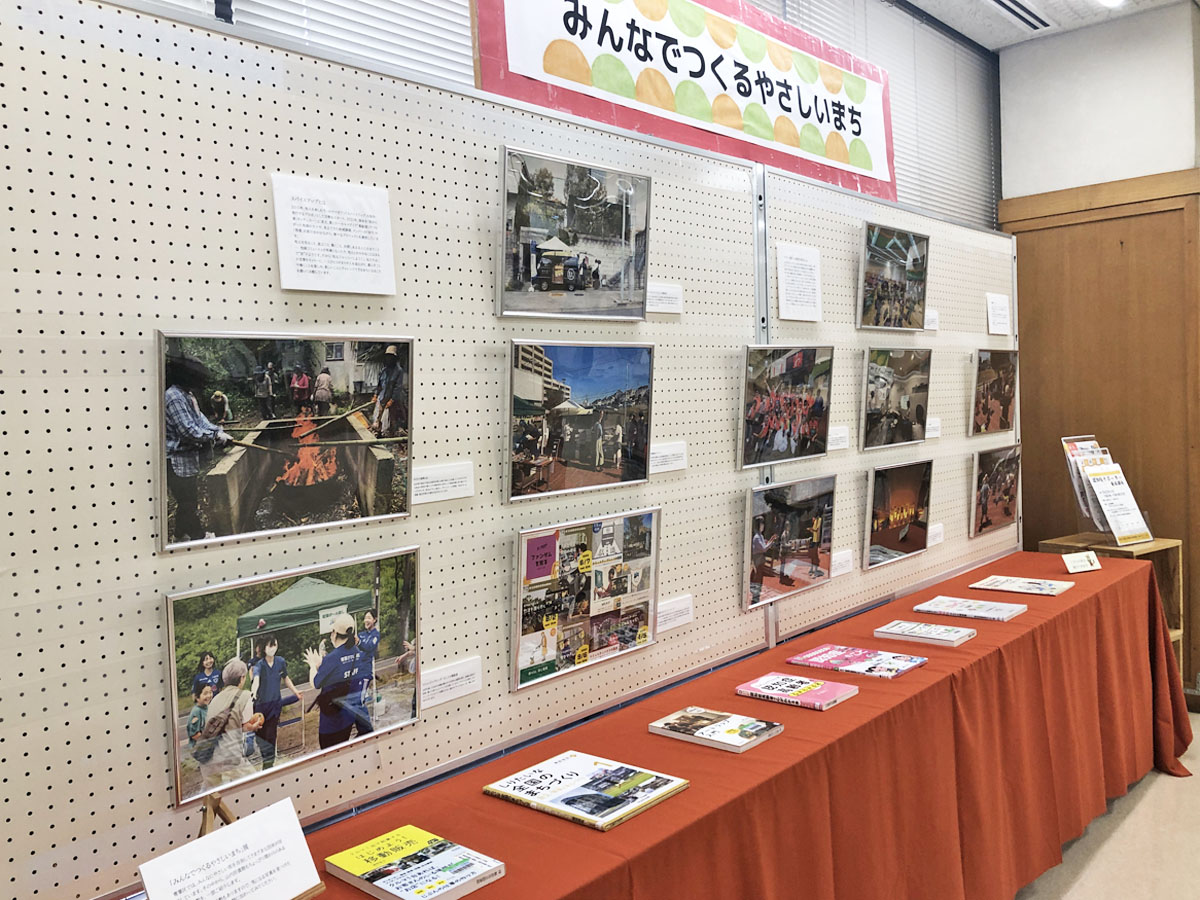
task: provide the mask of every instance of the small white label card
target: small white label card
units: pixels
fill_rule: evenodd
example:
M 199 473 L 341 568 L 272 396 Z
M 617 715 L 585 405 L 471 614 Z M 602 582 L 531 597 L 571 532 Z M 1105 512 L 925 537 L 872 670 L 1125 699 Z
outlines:
M 817 248 L 787 243 L 776 243 L 776 252 L 779 314 L 780 319 L 820 322 L 822 318 L 822 302 L 820 268 L 820 253 Z
M 1095 551 L 1089 551 L 1061 554 L 1068 573 L 1076 573 L 1102 569 Z
M 474 656 L 436 667 L 422 667 L 420 671 L 421 689 L 421 705 L 423 709 L 463 697 L 479 691 L 482 686 L 482 665 L 480 656 Z
M 646 308 L 646 313 L 673 314 L 681 314 L 683 310 L 683 290 L 681 284 L 647 283 Z
M 988 333 L 992 335 L 1008 335 L 1011 331 L 1010 299 L 1008 295 L 996 293 L 985 293 L 988 323 Z
M 656 633 L 664 631 L 687 624 L 693 620 L 693 599 L 691 594 L 685 594 L 666 601 L 660 601 L 658 605 Z
M 395 293 L 395 276 L 388 192 L 383 188 L 277 173 L 272 175 L 281 289 L 390 295 Z
M 149 900 L 190 900 L 219 897 L 231 900 L 291 900 L 319 887 L 321 883 L 291 798 L 289 797 L 140 865 L 139 872 Z
M 827 430 L 827 451 L 831 451 L 848 449 L 850 445 L 850 441 L 849 426 L 831 426 Z
M 687 468 L 687 441 L 651 443 L 649 457 L 649 474 L 679 470 Z
M 849 549 L 844 549 L 832 553 L 830 565 L 830 577 L 836 577 L 847 574 L 852 570 L 853 564 L 853 551 Z
M 925 435 L 925 439 L 936 438 L 940 438 L 942 430 L 940 417 L 930 417 L 926 418 Z
M 924 321 L 924 329 L 934 331 L 939 330 L 939 314 L 937 309 L 927 308 Z
M 942 543 L 944 539 L 944 527 L 942 523 L 936 523 L 929 526 L 927 534 L 927 546 L 933 546 Z
M 428 503 L 475 496 L 473 459 L 454 462 L 413 466 L 413 479 L 412 500 L 413 504 Z
M 1152 537 L 1119 464 L 1084 466 L 1083 472 L 1093 491 L 1119 546 L 1151 541 Z

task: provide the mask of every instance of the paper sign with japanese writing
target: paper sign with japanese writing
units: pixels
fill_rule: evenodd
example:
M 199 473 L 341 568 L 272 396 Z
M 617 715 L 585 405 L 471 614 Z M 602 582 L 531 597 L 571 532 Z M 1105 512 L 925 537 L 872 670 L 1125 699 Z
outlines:
M 894 200 L 890 112 L 886 72 L 738 0 L 709 0 L 703 5 L 692 0 L 476 0 L 480 86 L 489 90 L 670 139 L 769 163 L 844 186 Z

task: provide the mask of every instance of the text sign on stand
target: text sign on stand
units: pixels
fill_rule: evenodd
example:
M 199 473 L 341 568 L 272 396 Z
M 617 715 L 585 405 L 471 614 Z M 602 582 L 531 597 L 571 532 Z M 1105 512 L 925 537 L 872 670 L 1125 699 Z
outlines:
M 141 865 L 139 871 L 149 900 L 206 900 L 218 897 L 228 900 L 294 900 L 316 896 L 323 888 L 299 822 L 292 800 L 288 797 L 240 820 L 227 825 Z
M 1150 541 L 1152 536 L 1137 505 L 1119 464 L 1084 467 L 1084 472 L 1119 546 Z

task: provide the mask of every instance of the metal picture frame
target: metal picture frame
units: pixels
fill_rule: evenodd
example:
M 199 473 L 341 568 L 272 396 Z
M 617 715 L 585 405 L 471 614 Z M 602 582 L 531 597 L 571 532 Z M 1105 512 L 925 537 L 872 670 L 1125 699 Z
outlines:
M 972 367 L 973 371 L 972 388 L 968 401 L 969 407 L 967 412 L 968 430 L 968 437 L 977 437 L 990 435 L 1015 433 L 1015 427 L 1018 420 L 1019 380 L 1019 350 L 1004 348 L 995 349 L 989 348 L 981 348 L 972 353 Z M 982 387 L 980 383 L 985 356 L 1000 355 L 1010 357 L 1012 373 L 1012 394 L 1009 403 L 1009 427 L 1001 428 L 985 430 L 977 430 L 976 416 Z M 989 401 L 987 412 L 989 422 L 992 414 Z M 995 415 L 1002 419 L 1003 406 Z
M 420 580 L 419 547 L 415 545 L 320 564 L 305 566 L 172 593 L 165 596 L 167 628 L 166 665 L 169 672 L 171 693 L 168 707 L 171 718 L 170 750 L 176 806 L 185 806 L 218 791 L 225 791 L 260 778 L 396 730 L 419 721 L 421 712 L 420 615 Z M 213 596 L 278 582 L 292 580 L 286 589 L 266 601 L 273 606 L 263 612 L 258 624 L 260 637 L 270 634 L 276 638 L 290 629 L 316 625 L 318 632 L 323 632 L 322 623 L 341 612 L 355 617 L 356 642 L 361 635 L 357 630 L 359 619 L 349 607 L 363 604 L 358 598 L 334 600 L 334 608 L 319 610 L 317 621 L 288 622 L 289 612 L 307 617 L 310 612 L 304 601 L 279 604 L 274 602 L 290 589 L 297 587 L 307 592 L 308 604 L 321 602 L 324 589 L 332 589 L 331 598 L 342 585 L 313 579 L 315 575 L 383 563 L 391 559 L 404 560 L 406 583 L 404 593 L 411 603 L 412 641 L 404 642 L 405 624 L 400 624 L 401 646 L 388 643 L 388 657 L 396 656 L 397 665 L 409 652 L 407 644 L 412 644 L 412 658 L 404 663 L 409 672 L 401 673 L 398 666 L 393 683 L 402 681 L 405 674 L 413 675 L 410 708 L 398 707 L 404 715 L 381 728 L 372 720 L 373 731 L 366 734 L 358 733 L 334 745 L 280 759 L 273 746 L 274 764 L 248 773 L 242 765 L 229 769 L 240 774 L 212 785 L 206 784 L 212 773 L 190 754 L 189 738 L 185 730 L 181 736 L 181 723 L 191 720 L 179 703 L 181 686 L 178 675 L 182 661 L 201 663 L 203 657 L 183 655 L 178 646 L 181 624 L 179 606 L 200 598 L 211 598 L 214 606 L 221 602 Z M 242 660 L 248 654 L 251 659 L 245 679 L 240 686 L 243 691 L 253 684 L 254 642 L 250 635 L 241 635 L 236 616 L 234 622 L 235 657 Z M 375 718 L 377 706 L 384 702 L 385 683 L 382 676 L 377 681 L 375 660 L 381 640 L 377 637 L 372 651 L 370 681 L 372 696 L 369 701 L 371 719 Z M 308 741 L 306 720 L 320 704 L 316 700 L 311 703 L 297 696 L 301 707 L 300 718 L 283 724 L 300 726 L 302 748 Z M 370 593 L 372 602 L 365 609 L 380 610 L 383 602 L 383 585 L 377 568 Z M 222 637 L 214 634 L 211 625 L 197 628 L 203 633 L 203 652 L 219 647 Z M 302 656 L 288 675 L 296 674 L 292 684 L 310 687 L 306 695 L 315 690 L 307 680 L 300 682 L 296 679 L 304 676 L 304 661 Z M 222 660 L 223 650 L 205 653 L 214 657 L 214 672 L 219 676 L 222 668 L 234 658 Z M 266 761 L 265 748 L 256 741 L 254 753 L 246 756 L 249 761 L 257 756 L 262 763 Z M 258 604 L 237 615 L 243 616 L 259 613 L 265 604 Z M 200 787 L 185 794 L 185 780 L 193 784 L 199 778 Z M 326 633 L 318 645 L 323 653 L 330 636 Z M 241 644 L 243 637 L 247 639 L 247 654 L 243 654 Z M 281 710 L 285 710 L 291 701 L 283 701 L 281 696 Z M 222 611 L 215 614 L 210 606 L 207 615 L 220 617 Z M 238 732 L 237 739 L 240 744 L 246 736 Z M 368 590 L 359 588 L 353 594 L 360 595 Z M 401 597 L 390 598 L 400 607 Z M 354 673 L 355 681 L 367 676 Z M 362 662 L 361 658 L 352 663 L 356 668 Z M 324 710 L 318 710 L 317 717 L 325 715 Z M 220 760 L 215 752 L 212 759 Z
M 875 330 L 921 332 L 926 330 L 924 325 L 927 297 L 929 251 L 928 246 L 930 239 L 928 235 L 864 221 L 861 228 L 861 236 L 858 273 L 856 327 L 861 330 Z M 912 249 L 916 249 L 919 242 L 924 242 L 924 265 L 921 271 L 920 298 L 913 311 L 920 310 L 919 325 L 894 325 L 866 323 L 868 315 L 866 307 L 867 286 L 868 266 L 869 257 L 878 266 L 898 263 L 899 259 L 885 260 L 872 240 L 872 229 L 891 234 L 891 240 L 885 243 L 886 247 L 902 238 L 907 239 Z M 873 299 L 872 308 L 876 313 L 875 317 L 880 319 L 877 292 Z M 906 278 L 906 295 L 908 290 Z
M 983 537 L 984 532 L 980 530 L 982 521 L 989 518 L 987 535 L 1014 525 L 1018 525 L 1020 521 L 1021 449 L 1021 444 L 1017 443 L 988 450 L 981 450 L 973 454 L 973 464 L 970 494 L 971 500 L 969 526 L 969 538 Z M 1012 508 L 1009 519 L 998 524 L 991 522 L 989 512 L 981 509 L 981 474 L 985 474 L 985 468 L 995 473 L 997 465 L 1008 461 L 1015 456 L 1015 470 L 1010 488 L 1007 484 L 997 488 L 994 483 L 989 485 L 989 494 L 999 490 L 1004 492 L 999 496 L 1006 496 Z
M 868 481 L 863 564 L 864 571 L 875 569 L 924 553 L 928 548 L 928 537 L 929 515 L 932 493 L 933 459 L 910 461 L 872 468 L 867 474 Z M 875 533 L 875 503 L 879 477 L 885 473 L 903 469 L 912 469 L 919 466 L 924 467 L 914 506 L 914 519 L 898 527 L 898 542 L 907 540 L 906 533 L 911 533 L 910 526 L 920 522 L 919 515 L 921 508 L 921 493 L 924 489 L 924 523 L 921 529 L 922 543 L 920 548 L 876 563 L 871 563 L 872 538 Z M 892 548 L 881 548 L 897 552 Z
M 742 605 L 744 611 L 757 609 L 824 585 L 831 579 L 832 535 L 836 512 L 835 505 L 837 475 L 825 475 L 755 486 L 747 491 L 746 502 Z M 758 518 L 764 514 L 756 509 L 756 499 L 772 493 L 809 485 L 821 492 L 796 500 L 784 499 L 788 505 L 817 501 L 820 505 L 820 537 L 817 548 L 818 558 L 815 564 L 811 556 L 811 547 L 799 547 L 794 559 L 803 558 L 804 552 L 809 554 L 809 574 L 799 576 L 804 583 L 792 590 L 781 591 L 764 600 L 766 573 L 756 582 L 759 586 L 757 599 L 754 590 L 756 569 L 753 542 Z M 785 578 L 796 581 L 787 571 L 786 557 L 781 551 L 778 580 L 783 588 Z M 806 527 L 798 523 L 797 539 L 804 533 Z M 810 516 L 808 529 L 812 529 L 814 517 Z M 824 564 L 823 571 L 820 565 L 822 555 Z M 778 539 L 783 542 L 785 537 L 781 534 Z M 818 573 L 813 577 L 814 567 Z
M 827 445 L 833 385 L 832 370 L 836 349 L 833 345 L 815 346 L 784 344 L 752 344 L 746 346 L 743 369 L 743 394 L 739 413 L 737 454 L 740 468 L 744 470 L 803 460 L 818 459 L 828 455 Z M 825 401 L 823 406 L 822 423 L 818 425 L 821 451 L 816 453 L 785 455 L 758 462 L 747 462 L 747 423 L 752 389 L 751 374 L 755 354 L 780 354 L 778 361 L 787 360 L 793 353 L 813 351 L 815 355 L 813 371 L 826 362 L 827 382 L 822 397 Z M 827 351 L 826 357 L 820 355 Z
M 377 522 L 408 518 L 412 508 L 413 419 L 415 374 L 415 338 L 404 336 L 384 336 L 346 333 L 308 334 L 289 332 L 250 332 L 232 331 L 192 332 L 160 330 L 156 332 L 157 387 L 155 488 L 159 518 L 156 538 L 158 549 L 164 552 L 214 546 L 245 539 L 297 533 L 368 522 Z M 255 510 L 245 507 L 243 493 L 248 487 L 262 488 L 260 503 L 274 489 L 278 479 L 272 479 L 266 488 L 260 483 L 271 474 L 264 471 L 256 477 L 233 471 L 247 455 L 260 452 L 276 455 L 279 448 L 235 447 L 224 460 L 229 463 L 228 471 L 219 472 L 223 484 L 212 495 L 222 501 L 208 504 L 210 513 L 217 508 L 221 524 L 206 530 L 206 537 L 181 541 L 172 539 L 173 526 L 168 503 L 170 488 L 166 434 L 167 353 L 169 341 L 219 341 L 273 342 L 290 344 L 395 345 L 402 347 L 407 363 L 400 365 L 407 377 L 407 395 L 402 411 L 405 435 L 399 438 L 363 438 L 364 427 L 345 413 L 325 420 L 340 419 L 354 432 L 354 439 L 328 446 L 360 449 L 367 462 L 359 461 L 359 474 L 353 487 L 358 503 L 398 503 L 399 510 L 348 518 L 242 530 L 235 523 L 252 522 Z M 403 492 L 399 497 L 393 492 L 376 490 L 364 499 L 365 465 L 375 465 L 403 478 Z M 248 438 L 246 444 L 256 444 L 262 436 L 285 430 L 287 426 L 235 428 L 234 438 Z M 249 351 L 236 361 L 241 368 L 251 367 L 251 373 L 226 374 L 237 380 L 255 377 Z M 397 460 L 392 447 L 398 443 L 407 447 L 403 459 Z M 264 422 L 285 422 L 296 417 L 284 415 Z M 250 406 L 258 400 L 242 396 L 241 401 Z M 206 479 L 213 473 L 211 468 L 202 474 Z M 355 390 L 338 392 L 353 397 Z M 196 398 L 197 410 L 201 401 L 209 398 Z M 367 391 L 358 392 L 360 400 Z
M 869 404 L 871 381 L 871 367 L 873 363 L 872 356 L 879 353 L 897 354 L 924 353 L 928 355 L 922 368 L 926 371 L 927 401 L 929 392 L 928 387 L 932 379 L 933 350 L 929 348 L 881 348 L 871 347 L 866 350 L 864 356 L 859 424 L 859 447 L 862 452 L 919 444 L 925 441 L 925 428 L 929 411 L 926 405 L 924 417 L 908 424 L 921 426 L 921 437 L 910 440 L 892 441 L 872 444 L 868 443 L 869 431 L 871 427 Z

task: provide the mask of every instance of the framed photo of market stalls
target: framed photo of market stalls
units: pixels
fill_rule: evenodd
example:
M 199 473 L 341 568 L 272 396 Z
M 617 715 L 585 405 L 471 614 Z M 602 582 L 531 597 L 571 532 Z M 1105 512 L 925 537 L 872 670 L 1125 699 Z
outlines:
M 158 332 L 159 410 L 159 547 L 168 550 L 269 534 L 408 516 L 411 506 L 413 338 L 391 335 L 328 335 Z
M 649 508 L 607 516 L 584 519 L 519 532 L 516 544 L 511 644 L 512 690 L 516 690 L 632 652 L 654 643 L 657 614 L 659 542 L 661 526 L 661 508 Z
M 167 666 L 170 673 L 171 752 L 176 802 L 183 804 L 418 720 L 420 687 L 417 547 L 409 547 L 194 589 L 167 596 Z

